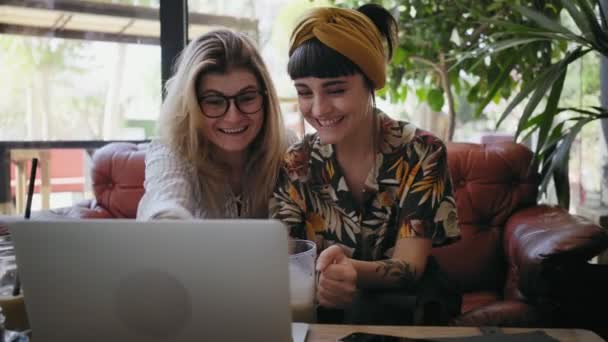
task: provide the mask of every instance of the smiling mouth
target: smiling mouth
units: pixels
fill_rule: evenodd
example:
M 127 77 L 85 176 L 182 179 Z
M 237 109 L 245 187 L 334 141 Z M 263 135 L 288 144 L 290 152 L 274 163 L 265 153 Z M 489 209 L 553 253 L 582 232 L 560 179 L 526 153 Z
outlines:
M 235 135 L 240 134 L 244 132 L 248 129 L 249 126 L 242 126 L 244 127 L 232 128 L 218 128 L 219 131 L 225 134 L 231 135 Z
M 319 125 L 324 128 L 330 128 L 335 126 L 342 122 L 345 117 L 343 116 L 335 118 L 322 120 L 320 119 L 318 119 L 316 120 Z

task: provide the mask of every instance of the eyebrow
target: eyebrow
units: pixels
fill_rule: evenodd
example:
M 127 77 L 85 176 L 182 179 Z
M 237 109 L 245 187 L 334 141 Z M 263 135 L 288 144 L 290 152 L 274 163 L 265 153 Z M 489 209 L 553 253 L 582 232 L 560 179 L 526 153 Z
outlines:
M 327 87 L 337 85 L 342 85 L 348 83 L 344 80 L 334 80 L 330 81 L 322 83 L 323 88 L 324 87 Z
M 343 80 L 333 80 L 329 81 L 322 83 L 322 87 L 328 87 L 338 85 L 342 85 L 347 84 L 347 81 Z M 307 87 L 309 86 L 303 83 L 297 83 L 297 82 L 293 85 L 296 87 Z
M 248 91 L 253 91 L 258 89 L 258 87 L 253 85 L 249 85 L 245 87 L 236 92 L 235 95 L 238 94 Z M 201 94 L 201 96 L 204 96 L 210 94 L 214 94 L 227 95 L 215 89 L 208 89 Z

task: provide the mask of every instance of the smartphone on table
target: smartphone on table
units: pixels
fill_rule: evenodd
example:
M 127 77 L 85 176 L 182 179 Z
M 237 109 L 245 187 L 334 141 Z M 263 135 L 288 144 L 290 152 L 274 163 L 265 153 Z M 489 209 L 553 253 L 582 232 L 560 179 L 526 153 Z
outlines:
M 433 342 L 433 340 L 418 338 L 400 337 L 396 336 L 375 334 L 359 332 L 355 332 L 343 337 L 337 340 L 340 342 Z

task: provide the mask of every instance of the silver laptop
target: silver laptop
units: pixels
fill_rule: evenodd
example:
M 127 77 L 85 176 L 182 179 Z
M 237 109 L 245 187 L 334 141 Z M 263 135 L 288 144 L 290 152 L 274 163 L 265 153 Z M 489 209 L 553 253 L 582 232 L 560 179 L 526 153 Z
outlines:
M 22 283 L 31 328 L 35 341 L 292 341 L 291 316 L 289 308 L 287 232 L 280 222 L 268 220 L 227 220 L 138 222 L 133 220 L 78 220 L 74 221 L 21 221 L 8 225 L 16 248 L 18 268 Z M 305 338 L 306 326 L 294 326 L 299 339 Z

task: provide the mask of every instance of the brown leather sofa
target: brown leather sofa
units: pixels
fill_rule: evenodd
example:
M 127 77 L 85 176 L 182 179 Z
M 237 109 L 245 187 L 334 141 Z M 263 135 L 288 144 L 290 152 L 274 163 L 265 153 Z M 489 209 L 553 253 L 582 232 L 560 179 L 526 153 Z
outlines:
M 587 261 L 608 247 L 608 236 L 605 230 L 589 221 L 558 208 L 536 205 L 537 190 L 539 179 L 536 174 L 529 172 L 528 165 L 532 155 L 526 147 L 513 143 L 500 143 L 484 145 L 459 143 L 449 143 L 448 148 L 449 165 L 455 189 L 462 239 L 450 245 L 436 248 L 432 252 L 450 279 L 463 293 L 462 314 L 452 321 L 452 325 L 533 326 L 565 326 L 564 313 L 569 309 L 562 304 L 577 301 L 562 296 L 571 292 L 564 286 L 564 278 L 572 279 L 577 269 L 592 267 Z M 145 144 L 141 146 L 125 143 L 113 143 L 95 152 L 92 173 L 95 199 L 83 202 L 73 207 L 54 211 L 60 215 L 82 218 L 135 218 L 138 203 L 143 193 Z

